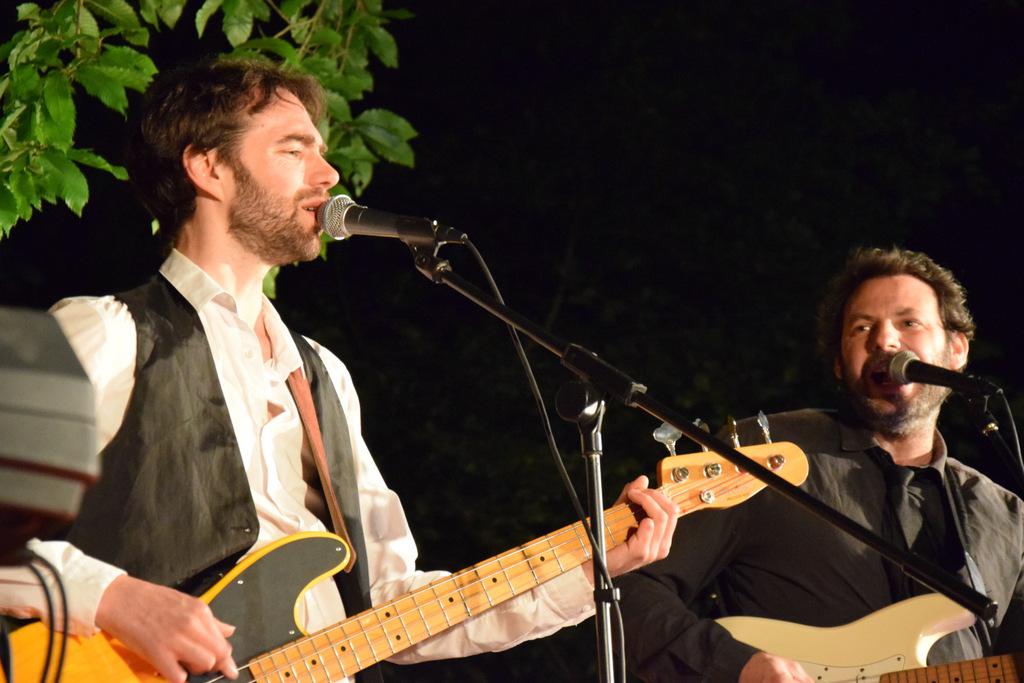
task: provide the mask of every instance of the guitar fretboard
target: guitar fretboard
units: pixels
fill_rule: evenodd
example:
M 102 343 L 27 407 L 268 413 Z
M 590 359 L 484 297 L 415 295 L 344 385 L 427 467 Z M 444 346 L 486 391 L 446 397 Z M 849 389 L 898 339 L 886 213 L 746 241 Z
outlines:
M 362 670 L 581 565 L 591 557 L 590 544 L 581 523 L 576 523 L 454 574 L 438 579 L 391 602 L 360 613 L 336 625 L 295 641 L 250 661 L 247 666 L 255 681 L 279 683 L 306 681 L 313 683 L 329 683 Z M 713 479 L 700 479 L 665 485 L 660 490 L 677 504 L 682 514 L 707 506 L 714 500 L 719 508 L 744 500 L 764 486 L 749 475 L 730 466 L 724 474 Z M 645 516 L 641 509 L 631 504 L 619 504 L 606 511 L 604 535 L 608 551 L 624 542 Z
M 994 656 L 973 660 L 885 674 L 880 677 L 880 683 L 1021 683 L 1020 673 L 1024 671 L 1024 654 Z

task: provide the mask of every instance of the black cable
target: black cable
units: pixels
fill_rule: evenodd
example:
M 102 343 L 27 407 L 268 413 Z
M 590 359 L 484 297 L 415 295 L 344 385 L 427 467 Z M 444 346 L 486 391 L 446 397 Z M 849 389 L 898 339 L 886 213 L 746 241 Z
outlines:
M 565 467 L 563 458 L 556 444 L 547 408 L 518 333 L 511 325 L 506 325 L 516 352 L 525 374 L 540 416 L 544 433 L 558 473 L 567 492 L 574 509 L 585 531 L 593 549 L 598 547 L 595 535 Z M 495 298 L 500 304 L 506 305 L 484 259 L 468 237 L 460 243 L 469 249 L 482 271 Z M 601 559 L 596 552 L 592 554 L 595 576 L 600 573 L 608 587 L 613 587 L 611 577 L 602 557 Z M 620 609 L 617 602 L 613 602 L 614 619 L 620 639 L 620 644 L 624 642 L 624 629 Z M 624 649 L 619 648 L 622 655 L 619 659 L 620 679 L 626 681 Z
M 66 655 L 67 633 L 69 624 L 67 594 L 61 577 L 55 566 L 40 555 L 33 553 L 32 561 L 45 567 L 50 573 L 56 583 L 61 602 L 61 612 L 60 645 L 53 683 L 61 682 Z M 56 618 L 51 621 L 51 637 L 57 628 Z
M 42 675 L 40 679 L 40 683 L 46 683 L 49 675 L 53 652 L 55 636 L 53 628 L 54 618 L 55 618 L 53 601 L 48 586 L 42 573 L 32 562 L 35 558 L 33 553 L 33 558 L 26 566 L 36 577 L 40 584 L 46 601 L 48 622 L 52 628 L 49 629 L 47 650 Z
M 1012 451 L 1016 458 L 1015 464 L 1022 479 L 1024 482 L 1024 459 L 1022 456 L 1019 438 L 1015 420 L 1008 401 L 1004 392 L 1000 389 L 997 393 L 1001 400 L 1010 428 L 1010 433 L 1012 437 Z
M 12 664 L 10 643 L 6 620 L 0 615 L 0 671 L 8 683 L 12 683 L 12 675 L 11 668 Z

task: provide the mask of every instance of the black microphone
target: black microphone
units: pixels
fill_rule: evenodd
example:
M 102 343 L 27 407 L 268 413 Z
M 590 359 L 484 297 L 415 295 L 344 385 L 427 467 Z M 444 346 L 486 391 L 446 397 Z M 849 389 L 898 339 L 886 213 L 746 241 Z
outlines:
M 401 240 L 410 246 L 429 246 L 450 243 L 465 243 L 469 238 L 463 233 L 450 227 L 439 225 L 437 221 L 425 218 L 399 215 L 372 209 L 357 204 L 347 195 L 337 195 L 330 198 L 318 208 L 316 213 L 317 221 L 321 228 L 335 239 L 342 240 L 355 235 L 396 238 Z
M 891 359 L 888 370 L 890 378 L 899 384 L 922 383 L 947 387 L 966 395 L 979 396 L 988 396 L 1000 391 L 998 387 L 986 380 L 970 375 L 923 362 L 913 351 L 905 350 L 898 353 Z

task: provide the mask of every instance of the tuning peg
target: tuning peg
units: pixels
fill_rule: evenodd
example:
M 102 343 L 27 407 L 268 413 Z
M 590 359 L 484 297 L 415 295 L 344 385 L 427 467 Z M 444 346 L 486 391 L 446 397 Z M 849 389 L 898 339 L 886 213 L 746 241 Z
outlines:
M 729 440 L 734 448 L 740 448 L 740 442 L 737 427 L 737 422 L 733 416 L 729 415 L 726 419 L 727 433 Z
M 762 432 L 765 444 L 772 443 L 768 419 L 762 410 L 757 413 L 757 422 Z
M 681 431 L 664 421 L 660 426 L 653 431 L 652 436 L 657 442 L 661 443 L 668 449 L 670 456 L 676 456 L 676 451 L 675 444 L 682 435 Z

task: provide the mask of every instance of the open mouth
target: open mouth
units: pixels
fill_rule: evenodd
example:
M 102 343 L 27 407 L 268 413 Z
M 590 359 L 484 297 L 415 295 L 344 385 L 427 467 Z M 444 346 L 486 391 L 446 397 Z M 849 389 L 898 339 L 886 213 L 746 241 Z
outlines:
M 894 380 L 889 373 L 890 359 L 887 358 L 873 365 L 867 375 L 871 383 L 878 388 L 883 391 L 889 392 L 898 391 L 902 385 Z

